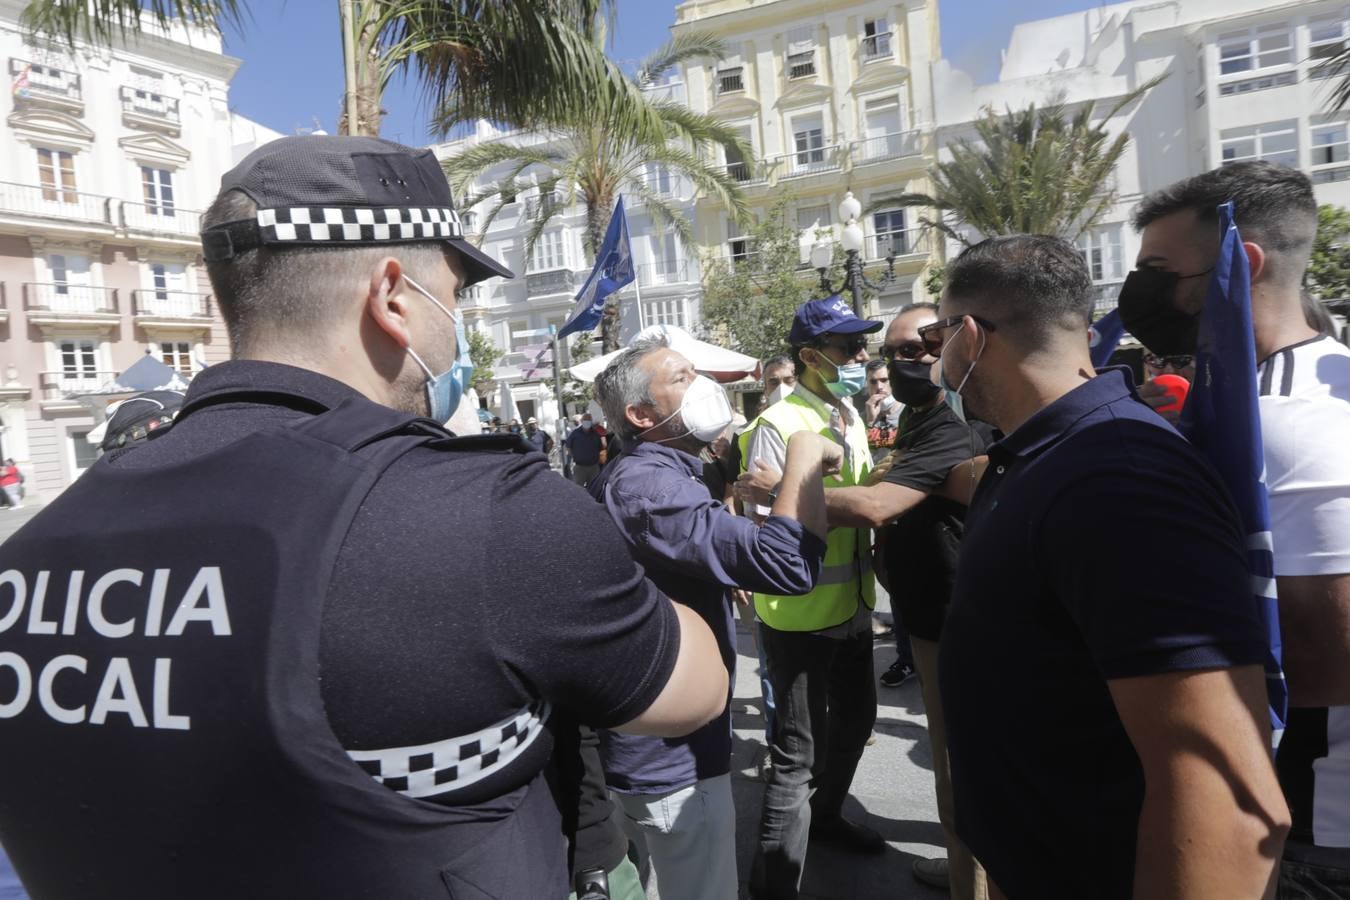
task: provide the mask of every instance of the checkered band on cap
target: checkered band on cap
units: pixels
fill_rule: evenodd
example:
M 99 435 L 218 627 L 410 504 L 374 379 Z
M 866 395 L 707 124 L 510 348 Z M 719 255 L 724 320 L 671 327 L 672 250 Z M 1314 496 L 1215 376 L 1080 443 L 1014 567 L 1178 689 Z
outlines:
M 262 242 L 266 244 L 283 243 L 332 243 L 347 242 L 368 244 L 384 241 L 402 242 L 422 240 L 463 238 L 459 214 L 450 208 L 338 207 L 290 207 L 286 208 L 260 209 L 257 214 L 257 222 Z
M 347 751 L 350 758 L 377 781 L 394 791 L 413 798 L 424 798 L 463 788 L 498 772 L 519 758 L 539 735 L 551 712 L 550 703 L 539 700 L 503 721 L 475 733 L 419 746 L 363 751 Z

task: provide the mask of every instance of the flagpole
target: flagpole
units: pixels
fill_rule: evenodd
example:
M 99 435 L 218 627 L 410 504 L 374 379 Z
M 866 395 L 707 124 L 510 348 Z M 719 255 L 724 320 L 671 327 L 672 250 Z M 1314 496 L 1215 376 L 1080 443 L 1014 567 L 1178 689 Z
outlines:
M 637 306 L 639 328 L 639 332 L 645 329 L 645 318 L 641 299 L 640 282 L 641 278 L 639 274 L 633 281 Z

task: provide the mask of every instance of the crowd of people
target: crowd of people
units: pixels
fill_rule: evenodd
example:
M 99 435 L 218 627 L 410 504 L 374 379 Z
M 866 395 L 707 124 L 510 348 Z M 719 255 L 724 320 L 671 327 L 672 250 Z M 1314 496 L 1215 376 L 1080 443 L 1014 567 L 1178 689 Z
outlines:
M 231 170 L 203 221 L 204 257 L 235 357 L 196 376 L 172 428 L 111 452 L 0 549 L 0 836 L 32 897 L 486 897 L 519 900 L 644 898 L 637 859 L 651 862 L 664 900 L 712 900 L 797 898 L 812 846 L 879 855 L 887 843 L 872 825 L 842 812 L 877 713 L 874 634 L 893 627 L 900 656 L 879 683 L 920 681 L 946 856 L 915 861 L 912 876 L 959 899 L 1350 898 L 1350 352 L 1312 323 L 1301 291 L 1317 218 L 1308 178 L 1282 166 L 1241 162 L 1147 197 L 1137 214 L 1144 247 L 1127 287 L 1130 331 L 1145 344 L 1146 383 L 1090 360 L 1091 280 L 1080 250 L 1056 236 L 1020 235 L 982 240 L 950 261 L 940 302 L 908 304 L 887 323 L 861 318 L 837 296 L 798 307 L 782 355 L 763 363 L 764 403 L 739 420 L 724 388 L 660 338 L 633 341 L 595 380 L 605 428 L 585 414 L 564 437 L 573 485 L 549 472 L 550 439 L 533 419 L 468 439 L 443 430 L 471 381 L 457 290 L 508 271 L 463 237 L 435 156 L 373 138 L 306 136 L 268 143 Z M 1232 200 L 1245 244 L 1290 714 L 1282 737 L 1271 734 L 1264 662 L 1268 650 L 1239 513 L 1215 466 L 1177 430 L 1173 377 L 1195 379 L 1200 314 L 1221 244 L 1215 208 Z M 738 868 L 729 722 L 738 616 L 753 624 L 766 717 L 765 789 L 750 869 Z M 308 225 L 339 209 L 356 210 L 349 230 Z M 894 624 L 874 617 L 878 581 L 891 595 Z

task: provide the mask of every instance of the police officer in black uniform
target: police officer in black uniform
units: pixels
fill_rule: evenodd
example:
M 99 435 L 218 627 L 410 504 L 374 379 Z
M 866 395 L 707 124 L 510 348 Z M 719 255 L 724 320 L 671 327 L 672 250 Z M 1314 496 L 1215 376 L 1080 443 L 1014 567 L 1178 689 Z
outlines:
M 575 734 L 576 722 L 674 736 L 690 732 L 722 711 L 727 683 L 712 636 L 702 621 L 654 593 L 601 509 L 512 437 L 455 439 L 443 429 L 470 377 L 456 290 L 507 270 L 463 239 L 444 175 L 432 154 L 369 138 L 313 136 L 277 139 L 231 170 L 203 223 L 204 257 L 235 357 L 196 376 L 172 430 L 109 454 L 0 548 L 0 837 L 34 900 L 49 898 L 505 898 L 562 898 L 568 894 L 566 839 L 559 799 L 576 791 L 552 776 L 553 737 Z

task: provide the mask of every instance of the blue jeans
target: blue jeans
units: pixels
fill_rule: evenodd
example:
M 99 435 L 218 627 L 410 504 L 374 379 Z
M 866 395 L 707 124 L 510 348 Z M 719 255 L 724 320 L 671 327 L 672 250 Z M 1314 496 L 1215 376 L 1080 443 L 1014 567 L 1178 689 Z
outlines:
M 1301 846 L 1292 844 L 1286 847 L 1286 855 L 1281 864 L 1276 900 L 1350 900 L 1350 866 L 1324 858 L 1330 856 L 1350 856 L 1343 851 L 1310 848 L 1305 852 L 1300 852 Z
M 775 707 L 772 685 L 769 679 L 768 670 L 764 647 L 765 640 L 764 633 L 766 626 L 756 618 L 756 643 L 758 662 L 758 671 L 761 687 L 762 698 L 764 709 L 766 745 L 771 745 L 773 731 Z

